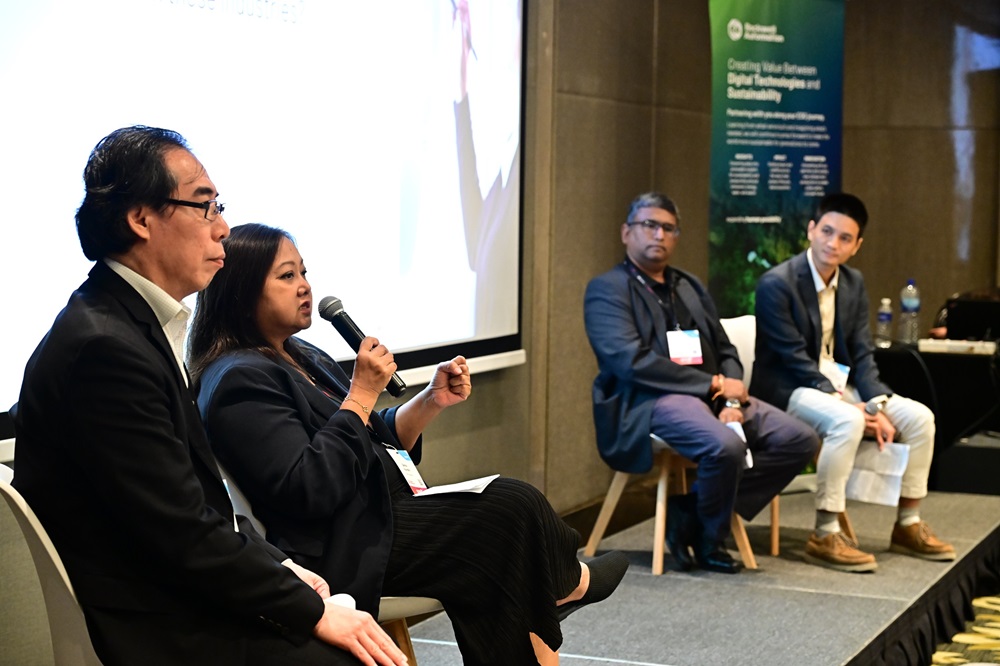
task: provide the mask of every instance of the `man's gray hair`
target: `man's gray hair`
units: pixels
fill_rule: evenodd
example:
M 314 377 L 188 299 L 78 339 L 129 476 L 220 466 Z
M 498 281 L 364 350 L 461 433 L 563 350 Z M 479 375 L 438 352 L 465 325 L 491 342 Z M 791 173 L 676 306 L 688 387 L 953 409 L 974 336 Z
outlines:
M 635 221 L 634 216 L 637 210 L 643 208 L 659 208 L 667 211 L 674 215 L 679 223 L 681 218 L 677 206 L 671 198 L 664 194 L 657 192 L 648 192 L 639 195 L 630 203 L 627 221 Z

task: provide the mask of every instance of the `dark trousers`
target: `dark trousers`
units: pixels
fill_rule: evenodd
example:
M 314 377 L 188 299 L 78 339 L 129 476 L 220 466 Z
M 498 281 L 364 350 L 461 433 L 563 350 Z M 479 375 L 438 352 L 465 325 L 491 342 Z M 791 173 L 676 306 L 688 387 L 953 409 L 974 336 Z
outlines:
M 750 520 L 812 460 L 819 446 L 818 436 L 809 426 L 772 405 L 753 398 L 745 409 L 743 426 L 747 439 L 746 444 L 714 414 L 706 402 L 695 396 L 673 394 L 662 396 L 656 401 L 651 420 L 651 430 L 680 454 L 697 463 L 698 513 L 706 535 L 715 535 L 717 541 L 722 541 L 728 534 L 731 514 L 734 510 L 745 519 Z M 744 470 L 745 452 L 749 445 L 754 463 L 752 468 Z
M 407 486 L 402 493 L 393 493 L 393 543 L 383 586 L 383 595 L 435 597 L 441 601 L 452 623 L 464 663 L 468 666 L 505 666 L 536 663 L 529 637 L 531 631 L 555 651 L 563 642 L 555 601 L 568 595 L 580 583 L 581 567 L 576 555 L 581 535 L 559 518 L 543 494 L 528 483 L 508 478 L 497 478 L 481 494 L 458 493 L 415 498 Z M 390 479 L 399 474 L 390 470 Z

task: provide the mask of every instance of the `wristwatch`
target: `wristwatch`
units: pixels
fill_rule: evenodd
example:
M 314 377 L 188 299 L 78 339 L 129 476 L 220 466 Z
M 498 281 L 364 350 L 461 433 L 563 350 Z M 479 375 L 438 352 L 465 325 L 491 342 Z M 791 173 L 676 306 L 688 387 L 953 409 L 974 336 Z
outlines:
M 742 403 L 738 400 L 733 398 L 729 398 L 725 400 L 724 406 L 727 408 L 742 409 Z
M 874 416 L 883 410 L 890 396 L 883 394 L 871 398 L 866 404 L 864 410 L 868 415 Z

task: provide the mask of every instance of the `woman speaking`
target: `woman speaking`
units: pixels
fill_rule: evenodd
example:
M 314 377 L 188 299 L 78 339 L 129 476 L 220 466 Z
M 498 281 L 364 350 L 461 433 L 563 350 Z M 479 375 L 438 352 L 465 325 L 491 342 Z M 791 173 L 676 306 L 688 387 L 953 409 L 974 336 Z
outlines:
M 191 368 L 199 387 L 199 404 L 215 454 L 249 500 L 267 532 L 267 539 L 298 563 L 324 576 L 333 592 L 351 593 L 360 608 L 377 617 L 380 595 L 435 597 L 440 600 L 452 621 L 465 664 L 557 664 L 561 640 L 560 620 L 579 607 L 606 598 L 617 587 L 628 566 L 624 556 L 613 551 L 584 565 L 575 557 L 580 535 L 562 521 L 537 488 L 515 479 L 497 478 L 481 492 L 415 497 L 403 469 L 421 458 L 421 432 L 443 410 L 470 397 L 470 370 L 461 356 L 438 365 L 429 385 L 405 404 L 376 412 L 373 405 L 396 369 L 392 354 L 373 337 L 364 338 L 350 379 L 322 350 L 292 336 L 311 325 L 313 299 L 301 256 L 288 233 L 256 223 L 235 227 L 225 243 L 225 266 L 199 296 L 189 341 Z

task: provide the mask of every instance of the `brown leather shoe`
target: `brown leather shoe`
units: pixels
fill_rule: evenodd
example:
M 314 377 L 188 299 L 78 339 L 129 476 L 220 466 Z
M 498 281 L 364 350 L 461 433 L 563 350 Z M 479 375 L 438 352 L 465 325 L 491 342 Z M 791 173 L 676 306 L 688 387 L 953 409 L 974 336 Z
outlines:
M 811 534 L 807 543 L 804 556 L 806 562 L 846 572 L 867 572 L 877 570 L 877 565 L 874 555 L 862 551 L 855 547 L 843 532 L 836 532 L 819 539 L 815 533 Z
M 890 545 L 890 551 L 934 561 L 952 561 L 956 559 L 956 554 L 952 545 L 938 539 L 924 520 L 902 528 L 898 523 L 894 523 Z

